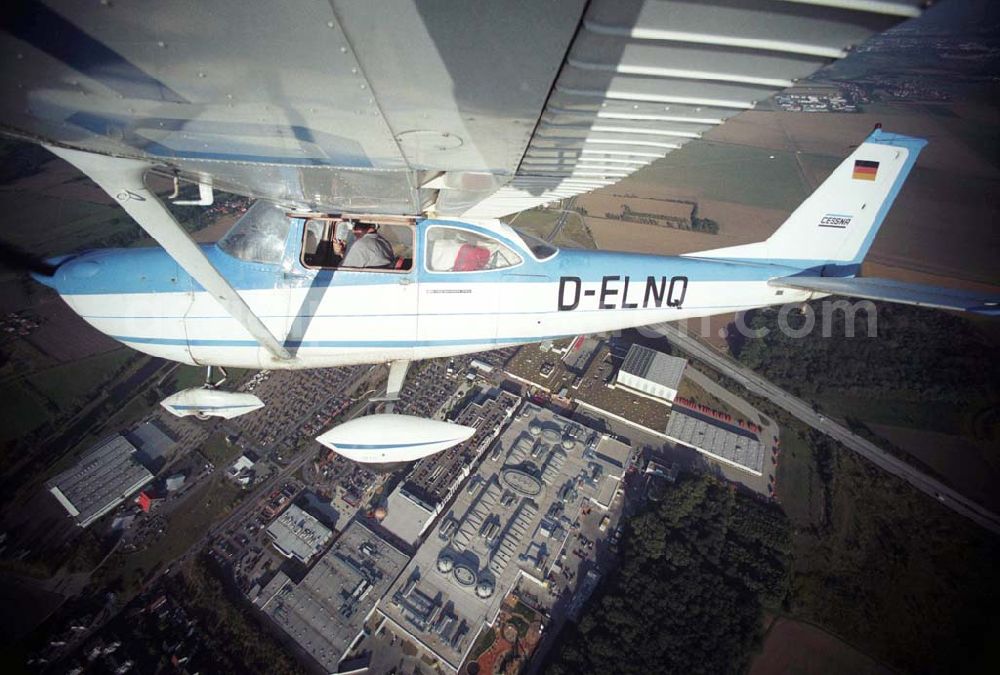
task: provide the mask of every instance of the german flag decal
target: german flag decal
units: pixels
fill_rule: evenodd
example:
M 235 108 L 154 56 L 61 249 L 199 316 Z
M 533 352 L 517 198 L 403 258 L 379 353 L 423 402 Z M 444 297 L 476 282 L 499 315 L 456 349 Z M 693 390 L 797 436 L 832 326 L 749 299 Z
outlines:
M 856 180 L 860 180 L 875 181 L 879 162 L 866 160 L 855 160 L 852 178 Z

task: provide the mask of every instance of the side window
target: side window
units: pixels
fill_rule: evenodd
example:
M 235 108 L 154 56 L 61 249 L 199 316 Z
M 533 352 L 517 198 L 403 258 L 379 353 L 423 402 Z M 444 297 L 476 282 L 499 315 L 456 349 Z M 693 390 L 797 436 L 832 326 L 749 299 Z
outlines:
M 381 271 L 407 271 L 412 268 L 414 228 L 409 225 L 388 223 L 377 226 L 333 218 L 316 218 L 305 222 L 301 253 L 302 264 L 308 268 L 331 269 L 341 268 L 356 270 Z
M 428 269 L 435 272 L 463 272 L 502 269 L 522 263 L 521 257 L 495 239 L 462 229 L 438 226 L 428 228 L 426 261 Z
M 280 263 L 282 258 L 291 223 L 284 210 L 276 205 L 263 201 L 257 201 L 233 226 L 218 242 L 218 247 L 233 257 L 246 261 L 273 264 Z
M 325 235 L 327 225 L 326 221 L 310 220 L 305 223 L 305 232 L 302 253 L 302 261 L 305 266 L 310 267 L 321 267 L 325 265 L 326 259 L 325 251 L 329 246 L 328 239 Z

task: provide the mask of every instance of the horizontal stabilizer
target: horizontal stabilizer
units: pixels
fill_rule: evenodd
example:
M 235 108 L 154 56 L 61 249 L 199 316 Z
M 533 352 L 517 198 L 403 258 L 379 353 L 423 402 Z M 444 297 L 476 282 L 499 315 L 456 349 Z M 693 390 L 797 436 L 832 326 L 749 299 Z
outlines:
M 771 286 L 815 291 L 824 293 L 897 303 L 968 312 L 992 316 L 1000 316 L 1000 296 L 980 292 L 959 290 L 878 278 L 845 278 L 796 276 L 773 279 L 769 282 Z

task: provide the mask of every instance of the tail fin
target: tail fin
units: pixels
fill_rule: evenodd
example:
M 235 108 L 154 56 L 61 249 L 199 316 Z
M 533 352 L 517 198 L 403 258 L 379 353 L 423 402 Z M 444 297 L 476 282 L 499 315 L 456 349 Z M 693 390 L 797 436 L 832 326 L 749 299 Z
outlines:
M 859 264 L 867 253 L 880 226 L 927 140 L 889 133 L 876 129 L 791 215 L 766 241 L 750 244 L 687 254 L 696 257 L 752 260 L 805 268 L 831 263 L 849 266 Z

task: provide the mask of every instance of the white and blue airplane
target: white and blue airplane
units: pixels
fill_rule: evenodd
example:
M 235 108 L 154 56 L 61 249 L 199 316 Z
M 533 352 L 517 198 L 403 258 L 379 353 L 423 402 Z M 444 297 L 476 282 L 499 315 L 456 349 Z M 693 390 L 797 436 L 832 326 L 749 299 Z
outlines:
M 98 9 L 70 0 L 18 3 L 0 18 L 0 133 L 44 145 L 94 179 L 162 248 L 85 252 L 57 259 L 36 278 L 52 287 L 91 325 L 137 350 L 188 364 L 291 370 L 388 361 L 387 410 L 399 392 L 409 361 L 793 302 L 835 293 L 991 313 L 996 303 L 970 294 L 857 277 L 859 266 L 925 141 L 876 130 L 767 241 L 675 257 L 558 249 L 499 222 L 501 217 L 612 185 L 848 53 L 865 39 L 920 14 L 925 0 L 776 0 L 705 3 L 692 0 L 554 0 L 544 3 L 384 0 L 378 6 L 349 0 L 240 0 L 108 3 Z M 360 462 L 414 459 L 461 441 L 473 430 L 401 416 L 374 415 L 353 420 L 321 436 L 321 442 Z M 199 204 L 211 205 L 215 188 L 259 199 L 218 245 L 196 245 L 146 183 L 148 173 L 199 185 Z M 331 249 L 355 221 L 378 225 L 394 254 L 386 269 L 346 269 Z M 236 416 L 262 405 L 251 395 L 208 387 L 172 395 L 164 404 L 175 414 Z
M 989 314 L 998 313 L 996 301 L 976 294 L 857 277 L 863 259 L 926 141 L 876 129 L 765 242 L 676 256 L 559 249 L 496 220 L 295 214 L 268 202 L 257 201 L 217 244 L 200 246 L 200 253 L 236 292 L 244 308 L 228 309 L 215 293 L 183 269 L 184 252 L 172 255 L 162 248 L 98 250 L 48 261 L 56 267 L 51 276 L 36 275 L 93 327 L 138 351 L 187 364 L 260 369 L 299 369 L 375 363 L 407 364 L 413 360 L 451 356 L 581 334 L 602 332 L 808 300 L 834 293 Z M 344 268 L 330 252 L 339 225 L 353 221 L 376 222 L 399 253 L 391 268 Z M 377 445 L 391 446 L 393 457 L 411 459 L 464 439 L 471 430 L 423 422 L 421 441 L 413 441 L 415 429 L 402 425 L 398 438 Z M 384 447 L 373 457 L 351 431 L 386 433 L 385 419 L 374 415 L 324 440 L 352 458 L 385 461 L 391 453 Z M 127 210 L 149 221 L 148 211 L 167 212 L 154 193 L 140 184 L 111 186 Z M 228 400 L 225 392 L 210 392 L 223 414 L 255 408 L 243 398 Z M 98 176 L 83 153 L 55 148 L 56 153 Z M 207 409 L 185 399 L 175 403 L 174 412 Z

